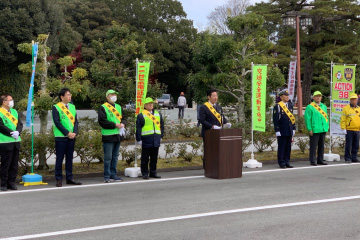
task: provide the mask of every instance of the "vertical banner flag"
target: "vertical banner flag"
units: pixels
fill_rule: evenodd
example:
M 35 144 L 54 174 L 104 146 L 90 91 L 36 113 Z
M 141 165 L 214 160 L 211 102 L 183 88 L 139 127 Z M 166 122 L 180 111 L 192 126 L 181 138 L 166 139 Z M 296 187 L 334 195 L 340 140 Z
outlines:
M 32 115 L 33 97 L 34 85 L 35 71 L 37 59 L 38 51 L 38 43 L 33 43 L 32 48 L 32 72 L 30 85 L 28 99 L 27 107 L 26 120 L 26 126 L 30 128 Z
M 267 65 L 253 65 L 252 76 L 252 112 L 253 130 L 265 132 L 266 104 L 266 91 L 267 69 Z
M 337 65 L 333 65 L 332 74 L 333 74 L 332 79 L 332 87 L 331 91 L 332 97 L 331 111 L 332 115 L 331 122 L 331 135 L 342 135 L 344 134 L 340 127 L 340 120 L 342 112 L 343 107 L 350 103 L 349 98 L 350 95 L 355 92 L 355 66 Z
M 150 66 L 150 62 L 145 62 L 141 63 L 139 62 L 137 66 L 137 71 L 136 90 L 136 107 L 135 118 L 144 108 L 144 102 L 147 94 L 147 90 L 149 74 Z
M 292 103 L 294 102 L 295 84 L 296 66 L 297 62 L 295 61 L 291 61 L 290 63 L 289 70 L 288 81 L 289 99 Z

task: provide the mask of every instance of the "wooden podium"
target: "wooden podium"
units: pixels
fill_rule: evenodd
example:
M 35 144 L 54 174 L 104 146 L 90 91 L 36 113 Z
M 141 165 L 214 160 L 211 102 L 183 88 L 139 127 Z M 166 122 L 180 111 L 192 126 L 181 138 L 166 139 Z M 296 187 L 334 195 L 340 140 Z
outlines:
M 242 129 L 223 129 L 215 130 L 211 129 L 206 131 L 205 132 L 204 154 L 205 168 L 205 176 L 210 178 L 221 179 L 238 178 L 242 177 Z

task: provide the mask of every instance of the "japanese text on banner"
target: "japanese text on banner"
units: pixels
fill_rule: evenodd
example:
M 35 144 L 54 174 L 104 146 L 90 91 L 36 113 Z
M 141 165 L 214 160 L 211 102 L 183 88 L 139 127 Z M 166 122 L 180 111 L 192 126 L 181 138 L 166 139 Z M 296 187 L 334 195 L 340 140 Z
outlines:
M 135 116 L 137 116 L 144 108 L 144 102 L 147 94 L 148 80 L 149 76 L 150 62 L 146 62 L 144 63 L 138 63 L 137 71 L 136 90 L 136 109 Z
M 253 82 L 252 96 L 253 106 L 252 112 L 253 130 L 265 132 L 266 102 L 266 90 L 267 70 L 267 66 L 265 65 L 254 65 L 253 68 L 252 80 Z

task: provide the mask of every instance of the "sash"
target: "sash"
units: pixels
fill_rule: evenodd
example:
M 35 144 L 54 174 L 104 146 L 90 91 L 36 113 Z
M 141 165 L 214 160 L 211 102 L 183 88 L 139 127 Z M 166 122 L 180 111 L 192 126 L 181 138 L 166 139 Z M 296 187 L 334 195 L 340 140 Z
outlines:
M 16 127 L 17 127 L 18 121 L 13 115 L 6 110 L 4 108 L 0 107 L 0 112 L 8 118 L 15 126 Z
M 122 116 L 117 109 L 107 102 L 103 104 L 110 110 L 110 111 L 114 113 L 116 117 L 119 121 L 120 122 L 121 122 Z
M 209 102 L 208 102 L 204 103 L 204 104 L 216 118 L 219 122 L 220 124 L 221 125 L 222 125 L 221 116 Z
M 160 122 L 156 119 L 154 115 L 152 115 L 149 111 L 145 110 L 143 110 L 142 113 L 149 117 L 154 124 L 160 129 L 161 129 L 160 124 Z
M 319 113 L 320 111 L 320 113 L 325 119 L 327 123 L 328 121 L 328 117 L 326 113 L 319 107 L 321 106 L 319 106 L 315 103 L 313 101 L 310 105 L 314 107 Z
M 74 127 L 75 119 L 75 118 L 69 110 L 70 109 L 67 109 L 65 105 L 61 102 L 60 101 L 57 105 L 65 114 L 68 118 Z
M 281 107 L 288 117 L 292 123 L 293 124 L 295 124 L 295 119 L 294 115 L 293 115 L 282 101 L 281 101 L 278 103 L 280 107 Z

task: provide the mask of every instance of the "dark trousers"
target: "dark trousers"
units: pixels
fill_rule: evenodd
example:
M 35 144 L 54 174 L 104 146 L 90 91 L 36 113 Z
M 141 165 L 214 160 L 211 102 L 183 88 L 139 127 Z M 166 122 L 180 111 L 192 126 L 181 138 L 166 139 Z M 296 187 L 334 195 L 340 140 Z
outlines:
M 150 175 L 155 175 L 156 173 L 156 168 L 158 155 L 159 147 L 156 147 L 152 148 L 142 148 L 141 161 L 141 171 L 143 176 L 148 175 L 149 175 L 149 167 L 148 169 L 149 163 L 149 159 L 150 161 Z
M 314 133 L 313 136 L 310 136 L 310 149 L 309 158 L 311 163 L 315 163 L 316 156 L 316 152 L 318 153 L 317 160 L 317 162 L 322 162 L 323 160 L 324 155 L 324 151 L 325 137 L 326 133 L 325 132 L 323 133 Z
M 347 130 L 346 138 L 345 153 L 345 161 L 352 161 L 357 160 L 357 153 L 359 149 L 359 136 L 360 132 L 358 131 L 353 131 Z
M 279 136 L 281 137 L 277 137 L 278 147 L 277 158 L 278 156 L 278 162 L 279 166 L 284 166 L 289 164 L 291 152 L 291 146 L 292 136 Z
M 9 151 L 0 151 L 1 161 L 0 173 L 1 177 L 1 187 L 6 187 L 10 185 L 14 185 L 15 183 L 16 178 L 18 169 L 19 149 L 18 149 L 14 146 L 13 150 Z
M 62 165 L 64 157 L 65 155 L 65 165 L 66 179 L 69 180 L 73 179 L 72 169 L 73 163 L 73 156 L 75 141 L 74 139 L 67 139 L 67 141 L 55 141 L 56 156 L 55 171 L 55 176 L 56 180 L 62 180 L 63 176 L 62 175 Z
M 184 116 L 184 106 L 178 106 L 179 109 L 178 118 L 183 118 Z

